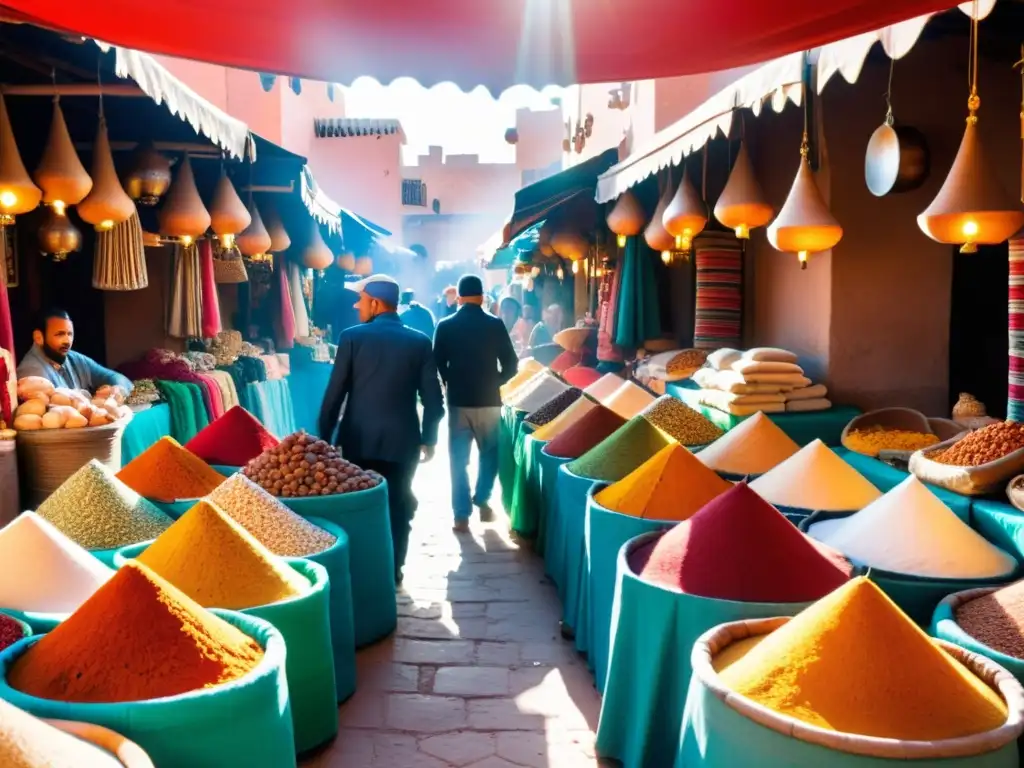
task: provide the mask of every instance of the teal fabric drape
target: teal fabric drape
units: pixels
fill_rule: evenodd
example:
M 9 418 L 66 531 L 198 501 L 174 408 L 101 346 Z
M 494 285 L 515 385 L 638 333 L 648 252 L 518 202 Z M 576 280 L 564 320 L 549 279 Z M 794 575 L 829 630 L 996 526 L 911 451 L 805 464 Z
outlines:
M 292 403 L 292 398 L 288 378 L 247 384 L 246 389 L 246 399 L 249 404 L 248 410 L 272 433 L 282 439 L 296 431 L 296 421 Z
M 615 326 L 614 343 L 621 348 L 637 348 L 647 339 L 654 338 L 660 334 L 660 317 L 658 293 L 655 275 L 652 252 L 639 237 L 629 237 L 620 266 L 621 280 Z
M 292 369 L 288 379 L 296 429 L 304 429 L 310 434 L 319 436 L 318 418 L 333 367 L 331 363 L 309 362 L 297 366 L 293 355 Z
M 165 403 L 157 403 L 148 409 L 135 413 L 125 429 L 122 439 L 122 465 L 127 464 L 163 437 L 171 433 L 171 408 Z

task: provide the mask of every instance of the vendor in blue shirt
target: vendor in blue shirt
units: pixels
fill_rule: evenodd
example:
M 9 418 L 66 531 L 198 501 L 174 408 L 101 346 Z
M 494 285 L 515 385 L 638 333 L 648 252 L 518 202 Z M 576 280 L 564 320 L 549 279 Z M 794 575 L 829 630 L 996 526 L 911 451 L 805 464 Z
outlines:
M 41 314 L 33 330 L 34 345 L 17 366 L 17 374 L 19 378 L 35 376 L 47 379 L 56 387 L 87 390 L 91 393 L 96 393 L 123 398 L 132 392 L 133 384 L 127 377 L 104 367 L 82 354 L 72 351 L 74 336 L 74 326 L 67 311 L 54 308 Z

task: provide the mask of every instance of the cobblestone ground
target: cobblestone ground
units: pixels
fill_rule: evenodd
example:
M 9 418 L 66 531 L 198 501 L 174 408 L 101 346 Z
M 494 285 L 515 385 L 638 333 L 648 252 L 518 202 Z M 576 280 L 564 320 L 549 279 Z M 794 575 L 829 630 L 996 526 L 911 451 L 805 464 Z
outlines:
M 560 609 L 554 589 L 544 578 L 540 559 L 508 538 L 506 519 L 487 525 L 474 521 L 470 534 L 455 535 L 451 530 L 447 453 L 440 450 L 432 463 L 420 469 L 415 487 L 421 503 L 414 523 L 404 587 L 398 596 L 399 621 L 396 635 L 359 653 L 357 693 L 340 710 L 340 731 L 337 740 L 324 752 L 303 763 L 303 768 L 574 768 L 602 765 L 594 757 L 594 738 L 600 702 L 584 663 L 558 635 Z

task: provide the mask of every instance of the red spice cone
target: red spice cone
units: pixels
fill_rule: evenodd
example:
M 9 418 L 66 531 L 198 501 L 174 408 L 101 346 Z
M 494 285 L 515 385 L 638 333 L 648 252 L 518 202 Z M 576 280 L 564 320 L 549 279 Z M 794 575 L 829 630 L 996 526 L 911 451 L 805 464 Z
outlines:
M 232 466 L 243 466 L 267 450 L 277 446 L 280 441 L 264 427 L 255 417 L 242 407 L 236 405 L 195 435 L 184 447 L 209 464 Z

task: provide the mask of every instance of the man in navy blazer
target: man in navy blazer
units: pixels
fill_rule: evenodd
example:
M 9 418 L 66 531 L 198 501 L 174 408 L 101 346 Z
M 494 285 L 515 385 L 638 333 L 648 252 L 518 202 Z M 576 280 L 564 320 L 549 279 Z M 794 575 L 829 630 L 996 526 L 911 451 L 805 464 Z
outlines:
M 399 283 L 385 275 L 374 275 L 349 286 L 360 294 L 356 306 L 361 324 L 340 333 L 334 366 L 324 398 L 319 421 L 320 437 L 341 447 L 344 457 L 359 466 L 380 473 L 387 481 L 397 583 L 401 583 L 412 519 L 418 505 L 411 487 L 419 463 L 430 461 L 434 454 L 439 424 L 444 414 L 443 400 L 430 338 L 404 325 L 396 312 L 399 301 Z M 423 404 L 422 426 L 417 408 L 418 402 Z

